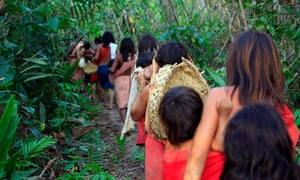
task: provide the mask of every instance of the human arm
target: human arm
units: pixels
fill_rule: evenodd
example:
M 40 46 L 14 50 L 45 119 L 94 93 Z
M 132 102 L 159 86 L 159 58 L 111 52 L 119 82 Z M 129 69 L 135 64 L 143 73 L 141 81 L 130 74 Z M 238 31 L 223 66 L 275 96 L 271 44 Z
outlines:
M 147 82 L 144 77 L 144 73 L 142 72 L 140 72 L 137 76 L 138 92 L 131 106 L 131 116 L 134 121 L 138 121 L 143 117 L 145 116 L 147 105 L 150 91 L 150 87 L 149 83 L 147 86 Z
M 191 150 L 188 158 L 186 167 L 184 175 L 184 180 L 198 180 L 201 178 L 205 165 L 208 153 L 209 150 L 214 139 L 215 133 L 217 129 L 218 123 L 218 114 L 216 106 L 216 101 L 219 96 L 220 92 L 220 88 L 215 88 L 210 91 L 205 102 L 203 112 L 201 119 L 194 136 Z
M 93 59 L 95 62 L 98 62 L 100 55 L 102 51 L 102 44 L 98 44 L 95 49 L 95 55 Z
M 112 66 L 109 68 L 110 73 L 115 73 L 119 66 L 119 63 L 120 65 L 123 61 L 122 60 L 122 56 L 119 54 L 118 54 L 113 62 Z

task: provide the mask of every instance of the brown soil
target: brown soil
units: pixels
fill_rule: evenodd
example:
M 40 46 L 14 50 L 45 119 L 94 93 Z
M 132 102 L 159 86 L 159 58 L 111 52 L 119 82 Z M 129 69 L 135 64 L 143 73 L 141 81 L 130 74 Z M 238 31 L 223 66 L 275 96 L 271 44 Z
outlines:
M 105 151 L 102 155 L 103 160 L 104 164 L 100 164 L 104 169 L 107 172 L 119 180 L 127 179 L 134 180 L 144 180 L 144 164 L 143 160 L 136 158 L 134 160 L 133 156 L 136 146 L 135 144 L 136 134 L 137 131 L 131 131 L 129 135 L 127 135 L 124 147 L 124 153 L 121 152 L 120 147 L 116 139 L 117 136 L 119 136 L 123 125 L 123 121 L 122 121 L 119 113 L 116 104 L 112 110 L 105 108 L 101 102 L 95 102 L 100 104 L 103 108 L 100 110 L 100 114 L 99 119 L 97 117 L 97 125 L 100 129 L 101 133 L 101 140 L 110 146 L 111 151 Z

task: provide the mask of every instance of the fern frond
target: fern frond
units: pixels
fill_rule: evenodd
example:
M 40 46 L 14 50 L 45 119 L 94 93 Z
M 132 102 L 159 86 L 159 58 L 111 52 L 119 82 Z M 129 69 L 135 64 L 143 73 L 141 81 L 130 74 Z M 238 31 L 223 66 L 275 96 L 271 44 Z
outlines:
M 29 139 L 25 141 L 21 144 L 22 148 L 22 153 L 24 157 L 24 159 L 31 158 L 35 157 L 40 155 L 41 151 L 42 151 L 46 148 L 56 143 L 56 141 L 51 137 L 45 136 L 47 137 L 43 137 L 40 139 Z

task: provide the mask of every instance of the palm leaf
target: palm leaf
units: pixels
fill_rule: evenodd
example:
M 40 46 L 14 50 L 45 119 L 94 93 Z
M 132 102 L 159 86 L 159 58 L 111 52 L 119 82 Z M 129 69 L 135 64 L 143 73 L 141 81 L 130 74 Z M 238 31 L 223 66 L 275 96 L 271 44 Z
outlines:
M 1 145 L 0 152 L 0 162 L 5 161 L 7 157 L 7 155 L 11 145 L 19 123 L 19 120 L 17 112 L 17 103 L 16 105 L 14 96 L 11 96 L 3 113 L 0 120 L 0 129 L 1 127 L 0 134 L 0 147 Z
M 24 83 L 31 81 L 32 81 L 45 78 L 50 77 L 55 77 L 53 76 L 60 77 L 58 74 L 52 74 L 38 73 L 28 73 L 25 75 L 32 75 L 32 77 L 30 77 L 24 80 Z
M 56 143 L 56 141 L 50 137 L 47 136 L 40 139 L 29 139 L 21 144 L 22 154 L 23 155 L 25 159 L 34 157 L 39 156 L 41 151 L 42 151 L 46 148 Z

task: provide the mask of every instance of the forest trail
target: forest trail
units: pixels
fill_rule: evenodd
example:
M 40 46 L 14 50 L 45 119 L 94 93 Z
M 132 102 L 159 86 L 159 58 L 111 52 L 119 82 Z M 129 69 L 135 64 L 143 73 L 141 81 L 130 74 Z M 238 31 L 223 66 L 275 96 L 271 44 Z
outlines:
M 96 101 L 94 103 L 98 105 L 100 104 L 103 107 L 101 108 L 99 118 L 97 118 L 97 126 L 99 127 L 101 134 L 100 136 L 102 141 L 109 145 L 109 149 L 102 154 L 104 164 L 100 164 L 104 169 L 107 172 L 113 176 L 118 180 L 144 180 L 144 161 L 138 158 L 133 158 L 135 153 L 135 145 L 136 135 L 137 131 L 135 130 L 131 131 L 129 135 L 126 136 L 126 140 L 124 146 L 120 145 L 116 139 L 116 137 L 119 137 L 123 125 L 123 121 L 122 121 L 120 116 L 119 111 L 116 105 L 111 109 L 106 108 L 102 102 Z

